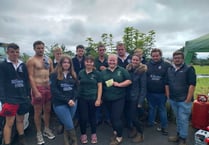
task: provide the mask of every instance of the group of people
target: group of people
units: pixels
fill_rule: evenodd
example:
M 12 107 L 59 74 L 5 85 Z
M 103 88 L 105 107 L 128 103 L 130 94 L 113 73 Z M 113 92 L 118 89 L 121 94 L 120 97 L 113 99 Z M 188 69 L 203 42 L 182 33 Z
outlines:
M 98 46 L 98 57 L 94 59 L 92 56 L 84 56 L 85 49 L 83 45 L 76 46 L 76 56 L 72 59 L 67 55 L 62 53 L 62 49 L 57 46 L 54 50 L 54 61 L 44 55 L 44 50 L 45 44 L 41 41 L 35 41 L 33 47 L 35 54 L 24 64 L 19 58 L 20 50 L 18 45 L 14 43 L 9 44 L 7 48 L 7 53 L 8 57 L 0 64 L 0 100 L 3 105 L 0 115 L 6 117 L 6 122 L 4 128 L 4 144 L 7 145 L 11 144 L 11 129 L 16 119 L 17 130 L 19 135 L 19 145 L 26 145 L 24 134 L 23 124 L 24 114 L 29 112 L 30 99 L 34 109 L 34 121 L 37 133 L 37 144 L 41 144 L 45 143 L 43 136 L 54 140 L 55 136 L 50 128 L 50 114 L 52 107 L 57 117 L 60 124 L 64 129 L 64 145 L 77 145 L 77 138 L 73 120 L 76 117 L 79 121 L 81 135 L 80 140 L 82 144 L 88 143 L 88 137 L 86 132 L 88 123 L 90 124 L 91 134 L 90 140 L 92 144 L 98 143 L 96 130 L 98 122 L 101 121 L 101 108 L 105 113 L 105 121 L 111 121 L 111 126 L 113 130 L 113 134 L 111 138 L 110 145 L 119 145 L 123 140 L 123 132 L 124 124 L 122 118 L 124 116 L 129 135 L 134 143 L 139 143 L 144 140 L 143 125 L 138 118 L 138 112 L 144 111 L 144 101 L 147 100 L 149 107 L 149 112 L 147 125 L 151 127 L 154 126 L 157 111 L 160 118 L 160 127 L 158 130 L 164 135 L 168 134 L 166 129 L 168 124 L 167 118 L 166 105 L 167 100 L 169 100 L 176 118 L 177 127 L 175 136 L 169 136 L 168 141 L 179 142 L 179 145 L 186 145 L 186 139 L 188 135 L 189 116 L 190 116 L 194 91 L 196 83 L 196 77 L 194 67 L 184 64 L 184 54 L 180 51 L 173 52 L 173 64 L 169 63 L 162 58 L 162 51 L 156 48 L 151 50 L 151 59 L 147 61 L 143 56 L 143 49 L 136 49 L 132 56 L 127 53 L 124 43 L 118 43 L 116 47 L 117 54 L 105 54 L 106 49 L 102 44 Z M 44 128 L 42 132 L 41 121 L 42 117 L 44 121 Z

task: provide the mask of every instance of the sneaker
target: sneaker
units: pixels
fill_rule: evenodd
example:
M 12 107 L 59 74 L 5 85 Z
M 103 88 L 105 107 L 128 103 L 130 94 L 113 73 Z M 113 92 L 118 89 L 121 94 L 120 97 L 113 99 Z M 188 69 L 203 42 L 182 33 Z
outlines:
M 37 144 L 39 144 L 40 145 L 45 143 L 41 132 L 39 133 L 37 133 Z
M 44 129 L 43 136 L 47 137 L 48 139 L 52 139 L 51 140 L 55 138 L 55 136 L 49 128 L 45 128 L 47 129 Z
M 160 132 L 162 131 L 162 128 L 161 127 L 157 127 L 157 129 L 156 130 Z
M 156 130 L 162 133 L 162 135 L 168 136 L 166 135 L 168 135 L 168 131 L 164 128 L 158 127 L 157 128 Z
M 92 144 L 96 144 L 97 142 L 97 135 L 96 134 L 92 134 L 91 137 L 91 142 Z
M 82 144 L 87 144 L 88 143 L 87 136 L 88 135 L 85 134 L 81 135 L 80 140 Z

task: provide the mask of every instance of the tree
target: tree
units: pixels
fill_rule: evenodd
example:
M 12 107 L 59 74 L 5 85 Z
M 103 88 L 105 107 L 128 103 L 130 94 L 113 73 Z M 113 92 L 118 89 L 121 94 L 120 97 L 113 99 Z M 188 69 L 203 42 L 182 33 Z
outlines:
M 100 44 L 104 44 L 107 50 L 107 52 L 113 52 L 114 45 L 113 42 L 113 35 L 111 34 L 103 33 L 101 36 L 101 40 L 98 42 L 94 42 L 94 41 L 91 37 L 87 37 L 86 42 L 87 40 L 88 45 L 87 43 L 86 51 L 86 55 L 91 55 L 95 57 L 98 55 L 97 52 L 97 46 Z
M 53 52 L 54 48 L 59 47 L 61 48 L 64 54 L 67 54 L 72 57 L 73 55 L 74 57 L 74 53 L 70 50 L 66 50 L 66 46 L 63 44 L 59 45 L 58 43 L 54 43 L 56 44 L 52 45 L 49 47 L 46 46 L 45 53 L 45 54 L 53 60 L 54 58 Z
M 134 49 L 139 48 L 143 49 L 144 55 L 145 57 L 151 54 L 150 53 L 150 52 L 154 44 L 155 40 L 155 31 L 153 30 L 150 31 L 146 34 L 141 32 L 137 29 L 133 27 L 127 27 L 124 29 L 124 33 L 123 40 L 125 44 L 127 51 L 131 54 L 133 54 Z
M 25 64 L 27 61 L 30 57 L 28 54 L 24 53 L 21 55 L 20 54 L 20 58 Z
M 150 55 L 151 48 L 153 47 L 155 40 L 155 31 L 153 30 L 150 31 L 146 34 L 141 32 L 137 29 L 133 27 L 126 27 L 124 30 L 124 34 L 122 38 L 124 42 L 128 52 L 131 54 L 133 54 L 134 49 L 139 48 L 143 49 L 144 55 L 145 57 L 149 55 Z M 111 34 L 103 33 L 101 36 L 101 40 L 98 42 L 94 42 L 94 40 L 90 37 L 89 36 L 86 40 L 88 43 L 88 45 L 86 49 L 86 54 L 90 54 L 94 56 L 98 53 L 95 52 L 97 51 L 96 48 L 99 43 L 101 43 L 105 45 L 108 53 L 114 53 L 115 47 L 115 46 L 113 43 L 113 35 Z

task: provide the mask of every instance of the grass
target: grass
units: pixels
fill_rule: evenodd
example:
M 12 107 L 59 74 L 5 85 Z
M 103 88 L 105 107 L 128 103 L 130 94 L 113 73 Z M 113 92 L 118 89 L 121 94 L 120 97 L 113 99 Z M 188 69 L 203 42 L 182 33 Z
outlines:
M 195 99 L 199 93 L 200 94 L 208 95 L 209 91 L 209 78 L 197 78 L 197 82 L 195 91 L 194 96 Z M 208 74 L 209 76 L 209 66 L 204 66 L 194 65 L 195 71 L 196 69 L 196 74 Z
M 197 74 L 208 74 L 209 76 L 209 66 L 205 66 L 195 65 L 194 66 L 196 73 Z
M 195 99 L 199 93 L 200 94 L 208 95 L 209 91 L 209 78 L 198 78 L 197 80 L 196 87 L 194 95 Z

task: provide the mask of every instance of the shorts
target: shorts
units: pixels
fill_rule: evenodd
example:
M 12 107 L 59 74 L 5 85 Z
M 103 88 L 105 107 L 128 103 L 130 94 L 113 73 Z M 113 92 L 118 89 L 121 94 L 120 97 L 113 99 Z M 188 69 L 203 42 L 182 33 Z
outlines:
M 30 107 L 29 103 L 16 104 L 4 103 L 2 107 L 2 109 L 0 113 L 0 116 L 7 117 L 16 116 L 16 114 L 21 115 L 23 115 L 27 113 L 28 111 L 29 113 L 29 107 Z
M 32 103 L 34 105 L 43 105 L 51 101 L 51 96 L 50 87 L 48 86 L 37 86 L 38 91 L 41 93 L 42 97 L 40 98 L 36 98 L 33 92 L 31 92 L 32 100 L 31 104 Z

